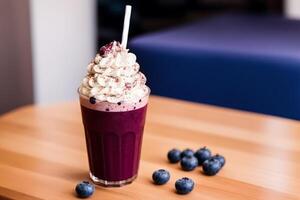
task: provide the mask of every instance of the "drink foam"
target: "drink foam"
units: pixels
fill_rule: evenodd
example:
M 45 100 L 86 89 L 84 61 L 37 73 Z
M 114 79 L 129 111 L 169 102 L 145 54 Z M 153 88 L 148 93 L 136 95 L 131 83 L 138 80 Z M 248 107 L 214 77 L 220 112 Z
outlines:
M 86 99 L 93 98 L 99 103 L 108 105 L 121 104 L 128 108 L 139 107 L 134 104 L 140 105 L 141 101 L 149 94 L 150 90 L 146 85 L 146 78 L 143 73 L 139 71 L 140 66 L 136 61 L 136 56 L 127 49 L 123 48 L 119 42 L 114 41 L 100 48 L 100 51 L 88 66 L 87 69 L 87 74 L 82 81 L 79 90 L 82 99 Z M 113 110 L 119 110 L 119 105 L 118 108 L 110 108 Z

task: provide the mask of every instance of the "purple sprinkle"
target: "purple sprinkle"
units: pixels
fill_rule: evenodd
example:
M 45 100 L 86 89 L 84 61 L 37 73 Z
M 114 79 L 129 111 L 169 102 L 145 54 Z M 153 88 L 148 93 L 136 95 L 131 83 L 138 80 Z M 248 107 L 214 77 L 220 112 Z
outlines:
M 141 99 L 138 101 L 141 102 Z
M 106 111 L 109 111 L 109 108 L 106 108 Z
M 121 102 L 116 103 L 119 105 L 121 105 Z
M 133 108 L 136 109 L 136 107 Z

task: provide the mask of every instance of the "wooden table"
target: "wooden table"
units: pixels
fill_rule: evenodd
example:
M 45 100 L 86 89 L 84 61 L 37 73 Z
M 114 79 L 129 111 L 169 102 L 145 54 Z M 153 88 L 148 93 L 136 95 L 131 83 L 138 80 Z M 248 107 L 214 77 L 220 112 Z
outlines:
M 146 125 L 139 176 L 137 180 L 130 185 L 119 188 L 107 188 L 97 187 L 95 194 L 89 199 L 110 200 L 118 199 L 122 200 L 131 199 L 143 200 L 148 199 L 195 199 L 199 200 L 256 199 L 266 200 L 289 199 L 300 199 L 300 123 L 296 121 L 220 108 L 157 97 L 151 97 Z M 83 130 L 78 102 L 72 102 L 46 106 L 29 106 L 21 108 L 0 117 L 0 199 L 56 199 L 61 200 L 76 199 L 73 191 L 77 182 L 88 178 L 88 169 L 86 151 Z M 168 164 L 166 154 L 169 149 L 176 147 L 183 149 L 188 147 L 196 149 L 205 145 L 212 149 L 214 153 L 220 153 L 226 156 L 227 162 L 224 168 L 217 176 L 209 177 L 202 175 L 199 167 L 194 172 L 183 172 L 178 165 Z M 185 176 L 192 178 L 196 183 L 194 191 L 186 196 L 175 194 L 174 189 L 174 181 Z M 161 186 L 153 185 L 151 179 L 152 172 L 159 168 L 168 169 L 171 173 L 171 179 L 168 184 Z

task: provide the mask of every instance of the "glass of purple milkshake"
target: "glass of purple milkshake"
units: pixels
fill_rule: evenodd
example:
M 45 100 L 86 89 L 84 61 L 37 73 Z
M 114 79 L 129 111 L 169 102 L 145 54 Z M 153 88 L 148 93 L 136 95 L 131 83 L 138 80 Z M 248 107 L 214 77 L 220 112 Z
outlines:
M 140 156 L 148 99 L 151 90 L 146 86 L 146 78 L 139 70 L 139 65 L 136 61 L 136 57 L 133 53 L 129 53 L 128 49 L 122 47 L 119 43 L 114 41 L 100 48 L 100 51 L 88 66 L 87 73 L 79 88 L 79 92 L 82 117 L 85 133 L 90 171 L 90 176 L 95 184 L 106 186 L 122 186 L 130 183 L 137 177 L 139 165 Z

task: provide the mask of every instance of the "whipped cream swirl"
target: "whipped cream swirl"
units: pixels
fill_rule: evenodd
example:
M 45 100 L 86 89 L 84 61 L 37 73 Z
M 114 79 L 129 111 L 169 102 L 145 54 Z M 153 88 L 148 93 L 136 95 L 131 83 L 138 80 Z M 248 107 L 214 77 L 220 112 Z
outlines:
M 82 81 L 79 90 L 80 94 L 85 96 L 89 98 L 93 97 L 97 100 L 102 101 L 106 101 L 111 103 L 115 103 L 124 102 L 131 103 L 138 102 L 142 98 L 149 93 L 149 89 L 146 85 L 146 78 L 143 73 L 139 71 L 140 66 L 136 61 L 136 57 L 134 53 L 129 53 L 129 50 L 122 47 L 119 42 L 114 41 L 100 48 L 100 51 L 88 66 L 87 69 L 87 74 Z

